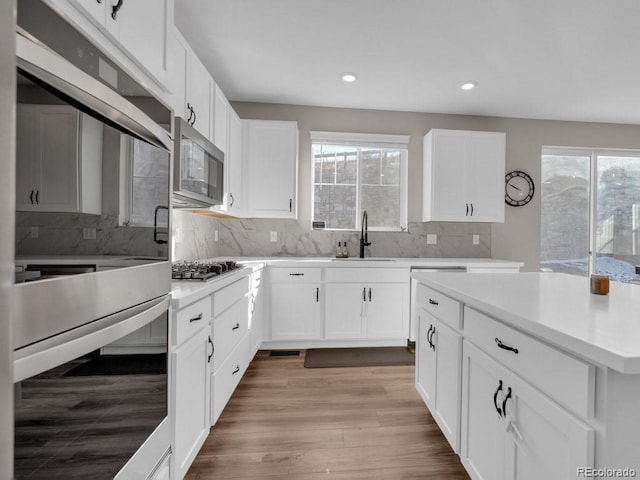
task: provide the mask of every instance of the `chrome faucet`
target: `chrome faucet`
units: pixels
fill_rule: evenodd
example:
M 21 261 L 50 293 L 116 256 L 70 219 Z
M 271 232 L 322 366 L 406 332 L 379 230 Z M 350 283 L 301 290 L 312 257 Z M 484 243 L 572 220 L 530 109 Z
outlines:
M 372 242 L 368 242 L 368 215 L 366 210 L 363 211 L 362 223 L 361 228 L 362 226 L 360 241 L 360 258 L 365 258 L 365 246 L 370 246 Z

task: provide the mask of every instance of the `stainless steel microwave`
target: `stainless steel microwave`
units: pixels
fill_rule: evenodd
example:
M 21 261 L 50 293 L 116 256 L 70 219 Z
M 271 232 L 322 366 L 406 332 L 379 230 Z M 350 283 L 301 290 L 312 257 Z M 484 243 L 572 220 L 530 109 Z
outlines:
M 222 204 L 224 192 L 223 183 L 224 153 L 183 119 L 176 116 L 174 134 L 174 153 L 173 206 L 180 208 L 199 208 Z

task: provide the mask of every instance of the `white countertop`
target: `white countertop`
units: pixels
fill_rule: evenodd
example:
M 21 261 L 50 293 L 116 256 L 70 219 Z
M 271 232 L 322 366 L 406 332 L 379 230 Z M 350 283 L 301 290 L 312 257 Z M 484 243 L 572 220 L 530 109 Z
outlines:
M 611 282 L 609 295 L 591 295 L 589 278 L 557 273 L 501 273 L 497 275 L 488 273 L 468 273 L 463 275 L 451 273 L 430 273 L 416 271 L 411 276 L 424 284 L 469 306 L 593 363 L 609 367 L 622 373 L 640 374 L 640 285 Z
M 252 271 L 263 267 L 267 265 L 279 267 L 321 267 L 342 268 L 347 267 L 356 268 L 404 268 L 408 270 L 412 267 L 433 268 L 464 266 L 468 268 L 480 268 L 484 267 L 499 268 L 519 268 L 523 266 L 522 262 L 499 260 L 488 258 L 423 258 L 387 257 L 383 259 L 372 257 L 361 259 L 354 257 L 346 259 L 338 259 L 330 257 L 222 257 L 206 260 L 210 261 L 219 260 L 234 260 L 245 267 L 232 271 L 206 281 L 186 280 L 172 281 L 172 308 L 181 308 L 209 294 L 226 286 Z

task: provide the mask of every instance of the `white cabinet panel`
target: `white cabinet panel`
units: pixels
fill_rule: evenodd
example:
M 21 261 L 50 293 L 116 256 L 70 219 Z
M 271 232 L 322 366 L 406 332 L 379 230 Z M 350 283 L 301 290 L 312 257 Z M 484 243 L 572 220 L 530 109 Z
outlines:
M 246 216 L 258 218 L 297 218 L 297 178 L 298 156 L 298 128 L 296 122 L 256 120 L 243 120 L 243 157 L 245 161 L 245 179 L 244 190 L 246 194 L 247 207 Z
M 504 222 L 505 134 L 500 132 L 488 132 L 445 130 L 433 129 L 424 137 L 423 152 L 423 221 Z
M 366 291 L 368 303 L 366 309 L 367 320 L 366 323 L 366 335 L 368 339 L 383 338 L 408 338 L 408 324 L 405 322 L 408 317 L 407 309 L 408 297 L 408 288 L 406 284 L 373 284 L 368 286 Z
M 364 338 L 365 334 L 365 328 L 366 288 L 359 284 L 339 284 L 327 284 L 326 289 L 325 328 L 325 335 L 327 339 L 357 339 Z
M 216 83 L 214 90 L 214 105 L 213 110 L 214 114 L 213 125 L 213 143 L 221 150 L 225 153 L 225 160 L 227 159 L 228 153 L 228 145 L 229 141 L 228 137 L 229 131 L 229 113 L 231 109 L 229 103 L 224 94 Z
M 212 139 L 212 120 L 213 96 L 215 85 L 212 78 L 204 65 L 190 48 L 187 60 L 187 73 L 186 96 L 185 119 L 204 136 L 208 139 Z
M 320 285 L 304 283 L 276 283 L 271 286 L 271 340 L 302 340 L 321 339 L 322 333 L 320 298 Z

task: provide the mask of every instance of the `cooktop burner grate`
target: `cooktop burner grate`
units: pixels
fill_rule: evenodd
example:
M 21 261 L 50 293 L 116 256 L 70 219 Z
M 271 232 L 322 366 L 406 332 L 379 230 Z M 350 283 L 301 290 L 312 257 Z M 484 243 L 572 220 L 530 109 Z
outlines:
M 172 263 L 172 279 L 177 280 L 196 280 L 205 281 L 222 274 L 232 271 L 241 266 L 234 261 L 182 261 Z

